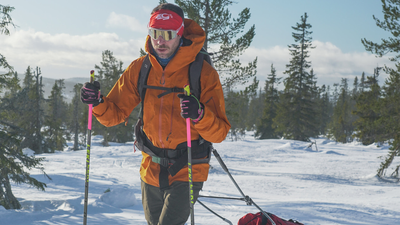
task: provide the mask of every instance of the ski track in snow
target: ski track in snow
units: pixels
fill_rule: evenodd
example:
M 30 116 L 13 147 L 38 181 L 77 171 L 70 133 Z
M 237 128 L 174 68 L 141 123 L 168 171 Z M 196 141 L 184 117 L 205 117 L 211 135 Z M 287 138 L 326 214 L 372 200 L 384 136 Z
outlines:
M 364 146 L 356 142 L 345 144 L 338 143 L 322 138 L 316 139 L 318 152 L 315 145 L 309 147 L 310 143 L 290 140 L 255 140 L 249 135 L 244 140 L 233 142 L 227 140 L 214 146 L 245 195 L 249 195 L 259 207 L 284 219 L 293 218 L 305 224 L 343 224 L 348 225 L 371 224 L 400 224 L 400 200 L 399 183 L 378 178 L 375 174 L 381 161 L 378 157 L 387 155 L 388 146 L 378 147 L 376 145 Z M 20 210 L 6 210 L 0 206 L 0 225 L 83 224 L 83 207 L 85 183 L 86 151 L 67 151 L 38 155 L 47 159 L 44 163 L 45 171 L 53 180 L 48 180 L 37 170 L 30 171 L 33 177 L 47 184 L 46 192 L 39 191 L 26 185 L 13 185 L 13 192 L 24 208 Z M 96 136 L 92 138 L 89 191 L 88 224 L 121 225 L 133 224 L 146 225 L 141 202 L 140 180 L 139 171 L 142 156 L 139 151 L 134 152 L 133 143 L 120 144 L 111 142 L 109 147 L 101 147 L 101 137 Z M 208 179 L 200 195 L 241 198 L 240 193 L 213 155 Z M 248 212 L 257 213 L 258 209 L 253 206 L 247 206 L 244 201 L 209 198 L 199 198 L 203 203 L 214 211 L 234 224 Z M 195 221 L 197 225 L 228 224 L 212 214 L 200 205 L 195 204 Z M 396 159 L 393 165 L 397 165 L 400 160 Z

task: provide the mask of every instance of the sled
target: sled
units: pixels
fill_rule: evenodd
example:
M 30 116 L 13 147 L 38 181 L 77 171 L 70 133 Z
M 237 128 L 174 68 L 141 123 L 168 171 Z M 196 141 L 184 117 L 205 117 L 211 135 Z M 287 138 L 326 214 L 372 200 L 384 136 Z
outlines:
M 245 224 L 247 223 L 240 223 L 242 219 L 242 221 L 247 220 L 247 217 L 252 217 L 252 215 L 256 215 L 254 217 L 260 216 L 260 223 L 248 223 L 249 225 L 254 224 L 254 225 L 258 224 L 267 225 L 278 225 L 276 224 L 289 225 L 293 224 L 304 225 L 296 221 L 291 220 L 287 221 L 280 218 L 274 215 L 263 210 L 247 195 L 245 195 L 241 189 L 232 176 L 227 167 L 218 153 L 215 148 L 212 147 L 211 150 L 214 155 L 224 171 L 226 172 L 231 180 L 242 196 L 242 198 L 225 197 L 211 196 L 207 196 L 199 195 L 199 197 L 208 198 L 214 198 L 225 199 L 238 200 L 245 201 L 247 205 L 254 205 L 260 212 L 256 214 L 251 214 L 252 213 L 247 214 L 240 219 L 238 225 Z M 196 201 L 209 211 L 227 223 L 233 225 L 231 221 L 219 215 L 215 212 L 209 208 L 203 203 L 199 200 Z M 286 221 L 287 223 L 283 223 Z

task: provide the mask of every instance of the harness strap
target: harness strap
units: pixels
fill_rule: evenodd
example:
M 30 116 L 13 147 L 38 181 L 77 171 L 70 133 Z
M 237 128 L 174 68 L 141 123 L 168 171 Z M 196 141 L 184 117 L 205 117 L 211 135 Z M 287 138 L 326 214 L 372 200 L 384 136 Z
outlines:
M 170 173 L 172 177 L 178 172 L 185 166 L 188 165 L 188 152 L 186 151 L 183 155 L 168 168 L 168 172 Z M 209 162 L 211 158 L 211 151 L 208 151 L 207 157 L 192 159 L 192 163 L 193 165 L 196 164 L 209 163 Z
M 142 129 L 142 121 L 140 117 L 135 127 L 135 134 L 136 138 L 135 145 L 139 150 L 144 152 L 152 157 L 152 161 L 160 165 L 160 171 L 159 175 L 160 189 L 165 190 L 169 188 L 169 184 L 168 175 L 175 176 L 182 168 L 188 164 L 188 159 L 187 144 L 185 141 L 177 146 L 176 149 L 169 149 L 159 148 L 153 145 L 146 135 Z M 196 164 L 209 163 L 211 158 L 211 154 L 210 147 L 212 146 L 210 142 L 208 142 L 203 139 L 192 141 L 192 165 Z
M 167 167 L 160 165 L 159 182 L 160 187 L 160 191 L 163 191 L 169 189 L 169 182 L 168 175 L 168 171 Z

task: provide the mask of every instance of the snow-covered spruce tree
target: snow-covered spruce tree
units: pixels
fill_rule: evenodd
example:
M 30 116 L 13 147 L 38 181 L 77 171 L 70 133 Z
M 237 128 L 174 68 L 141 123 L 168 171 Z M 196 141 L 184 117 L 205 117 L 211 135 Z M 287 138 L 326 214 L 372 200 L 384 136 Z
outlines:
M 384 14 L 384 20 L 381 20 L 374 16 L 373 17 L 378 27 L 390 33 L 392 36 L 386 39 L 381 39 L 381 43 L 376 43 L 365 38 L 361 40 L 366 50 L 373 53 L 379 57 L 382 57 L 390 52 L 394 55 L 388 59 L 395 62 L 395 68 L 384 67 L 384 71 L 390 75 L 386 82 L 383 95 L 384 99 L 381 107 L 386 109 L 382 112 L 382 116 L 380 120 L 386 127 L 385 131 L 390 139 L 387 140 L 392 140 L 390 150 L 384 161 L 378 170 L 378 175 L 382 177 L 391 164 L 396 156 L 400 156 L 400 137 L 398 133 L 400 126 L 398 122 L 400 107 L 398 103 L 400 98 L 400 61 L 399 63 L 400 55 L 400 47 L 398 43 L 400 42 L 400 0 L 381 0 L 382 4 L 382 11 Z M 391 175 L 399 178 L 399 171 L 400 165 L 397 165 Z
M 15 118 L 15 114 L 11 107 L 9 107 L 10 99 L 18 92 L 19 87 L 15 86 L 15 77 L 9 77 L 13 75 L 13 68 L 7 62 L 4 56 L 0 54 L 0 69 L 9 71 L 5 74 L 0 74 L 0 92 L 4 92 L 5 88 L 11 87 L 13 90 L 8 89 L 8 93 L 0 100 L 0 205 L 7 209 L 18 209 L 22 207 L 13 193 L 11 184 L 12 182 L 17 184 L 26 183 L 31 185 L 41 190 L 44 190 L 45 184 L 34 179 L 30 175 L 26 170 L 37 168 L 43 170 L 41 167 L 41 162 L 44 158 L 37 158 L 33 156 L 24 155 L 20 147 L 20 142 L 25 132 L 22 128 L 12 124 Z M 11 25 L 14 26 L 10 15 L 8 14 L 14 9 L 13 7 L 0 5 L 0 34 L 4 34 L 9 35 L 10 33 L 7 26 Z
M 311 62 L 307 61 L 309 57 L 309 50 L 313 48 L 310 35 L 313 33 L 309 30 L 312 26 L 307 23 L 307 12 L 301 18 L 301 22 L 292 27 L 294 31 L 292 34 L 296 44 L 289 45 L 289 50 L 292 57 L 290 63 L 286 65 L 287 70 L 283 72 L 289 76 L 284 79 L 284 91 L 280 96 L 280 100 L 277 111 L 277 115 L 274 119 L 274 124 L 277 132 L 282 132 L 285 138 L 304 141 L 308 141 L 310 137 L 315 137 L 318 133 L 317 107 L 316 101 L 317 89 L 315 85 L 316 82 L 314 73 L 310 72 Z

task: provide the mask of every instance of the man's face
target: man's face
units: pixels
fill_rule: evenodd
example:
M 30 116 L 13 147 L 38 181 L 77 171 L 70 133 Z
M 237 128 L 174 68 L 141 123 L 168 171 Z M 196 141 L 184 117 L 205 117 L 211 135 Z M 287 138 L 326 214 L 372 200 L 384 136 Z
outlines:
M 175 38 L 168 41 L 165 41 L 162 36 L 155 40 L 152 37 L 151 39 L 150 37 L 153 48 L 156 52 L 159 57 L 163 59 L 166 59 L 170 57 L 176 50 L 179 45 L 180 41 L 180 37 L 178 34 Z

